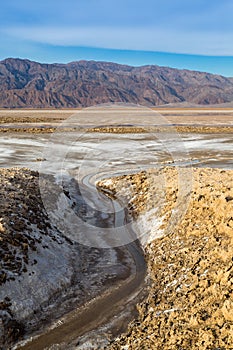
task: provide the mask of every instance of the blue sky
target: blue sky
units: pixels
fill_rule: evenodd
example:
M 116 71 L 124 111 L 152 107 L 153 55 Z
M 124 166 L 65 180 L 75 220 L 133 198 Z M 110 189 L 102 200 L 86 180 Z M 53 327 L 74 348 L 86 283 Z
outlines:
M 233 7 L 233 0 L 146 0 L 142 1 L 132 0 L 41 0 L 37 2 L 29 0 L 10 0 L 1 2 L 0 25 L 0 60 L 9 57 L 16 57 L 27 58 L 43 62 L 66 62 L 83 59 L 106 60 L 135 65 L 156 64 L 180 68 L 185 68 L 219 73 L 228 76 L 233 76 L 233 23 L 232 19 Z

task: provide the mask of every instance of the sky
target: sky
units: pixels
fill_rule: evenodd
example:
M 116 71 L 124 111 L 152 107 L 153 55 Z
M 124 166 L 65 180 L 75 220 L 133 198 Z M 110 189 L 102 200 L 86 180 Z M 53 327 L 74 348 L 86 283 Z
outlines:
M 233 23 L 232 19 L 233 7 L 233 0 L 98 0 L 41 0 L 37 1 L 27 0 L 0 0 L 1 4 L 0 21 L 0 59 L 11 57 L 19 57 L 47 63 L 58 62 L 64 63 L 81 59 L 109 61 L 133 65 L 159 64 L 158 65 L 205 71 L 233 77 Z

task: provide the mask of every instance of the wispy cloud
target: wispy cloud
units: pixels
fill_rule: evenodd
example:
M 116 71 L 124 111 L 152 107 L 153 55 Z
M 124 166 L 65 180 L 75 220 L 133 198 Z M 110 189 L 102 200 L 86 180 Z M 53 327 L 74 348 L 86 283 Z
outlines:
M 222 33 L 218 31 L 204 31 L 192 30 L 188 31 L 178 30 L 164 29 L 153 27 L 145 27 L 141 28 L 135 27 L 128 28 L 128 27 L 82 27 L 59 27 L 49 26 L 45 27 L 37 26 L 22 26 L 18 27 L 2 28 L 1 32 L 13 38 L 19 38 L 28 41 L 52 45 L 69 46 L 98 47 L 105 48 L 129 50 L 143 50 L 193 54 L 210 55 L 233 55 L 233 32 Z
M 220 73 L 233 76 L 233 23 L 232 19 L 233 7 L 233 0 L 197 0 L 193 1 L 185 0 L 119 0 L 115 1 L 105 0 L 42 0 L 38 1 L 24 0 L 12 0 L 8 1 L 2 1 L 0 15 L 0 58 L 11 57 L 29 58 L 45 62 L 65 62 L 82 59 L 107 60 L 137 65 L 151 63 L 181 68 L 195 69 Z

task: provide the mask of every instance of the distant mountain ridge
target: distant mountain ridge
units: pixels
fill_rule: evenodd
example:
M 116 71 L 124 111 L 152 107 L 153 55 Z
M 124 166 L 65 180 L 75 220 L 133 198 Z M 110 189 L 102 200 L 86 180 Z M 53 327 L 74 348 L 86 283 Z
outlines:
M 66 64 L 43 64 L 25 59 L 8 58 L 0 62 L 0 108 L 64 108 L 85 107 L 101 103 L 114 102 L 123 102 L 139 104 L 147 106 L 153 106 L 186 102 L 191 104 L 208 105 L 228 103 L 233 101 L 233 79 L 217 75 L 195 71 L 183 70 L 153 65 L 135 67 L 108 62 L 82 61 L 73 62 Z

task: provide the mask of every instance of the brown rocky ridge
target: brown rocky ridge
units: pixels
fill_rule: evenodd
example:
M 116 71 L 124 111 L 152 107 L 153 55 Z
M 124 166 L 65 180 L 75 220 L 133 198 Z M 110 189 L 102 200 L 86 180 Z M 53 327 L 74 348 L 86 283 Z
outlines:
M 143 302 L 138 305 L 139 317 L 130 324 L 127 332 L 113 342 L 109 348 L 113 350 L 138 350 L 144 349 L 167 350 L 190 350 L 194 349 L 209 350 L 228 350 L 233 349 L 233 212 L 233 171 L 217 169 L 192 169 L 192 188 L 187 198 L 183 198 L 187 207 L 176 226 L 169 225 L 174 209 L 178 214 L 181 203 L 177 203 L 179 197 L 178 176 L 179 170 L 171 167 L 166 167 L 158 170 L 151 170 L 132 175 L 123 176 L 101 181 L 97 186 L 103 190 L 109 191 L 122 202 L 126 204 L 134 217 L 141 223 L 146 222 L 144 229 L 148 229 L 148 236 L 144 246 L 147 261 L 149 269 L 150 281 L 148 285 L 149 295 Z M 166 182 L 165 191 L 161 191 L 161 178 Z
M 42 64 L 28 60 L 8 58 L 0 62 L 0 108 L 40 108 L 53 107 L 58 108 L 85 107 L 103 103 L 121 102 L 138 104 L 146 106 L 153 106 L 178 103 L 188 103 L 192 105 L 205 105 L 227 103 L 233 102 L 233 79 L 217 75 L 201 72 L 175 69 L 153 65 L 135 67 L 106 62 L 84 61 L 73 62 L 66 64 Z

